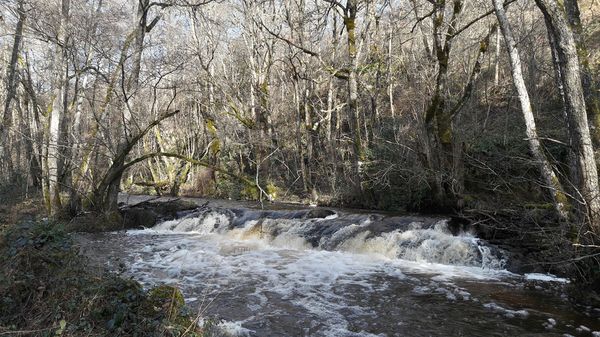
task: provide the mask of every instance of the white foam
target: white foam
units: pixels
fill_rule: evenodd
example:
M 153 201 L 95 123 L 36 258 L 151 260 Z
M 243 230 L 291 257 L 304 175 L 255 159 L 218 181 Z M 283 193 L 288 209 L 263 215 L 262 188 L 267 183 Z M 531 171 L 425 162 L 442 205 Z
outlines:
M 358 221 L 353 225 L 330 227 L 338 231 L 329 231 L 322 219 L 265 219 L 248 221 L 231 229 L 230 217 L 218 212 L 207 211 L 197 217 L 161 223 L 152 229 L 128 231 L 128 235 L 148 235 L 148 239 L 130 238 L 133 243 L 143 241 L 144 247 L 128 250 L 133 258 L 129 271 L 145 284 L 167 283 L 180 285 L 189 301 L 204 303 L 226 298 L 224 305 L 219 308 L 235 308 L 240 311 L 226 317 L 236 322 L 222 322 L 228 336 L 246 336 L 256 333 L 243 325 L 252 320 L 252 328 L 261 329 L 256 321 L 271 311 L 275 303 L 284 302 L 291 312 L 297 312 L 308 317 L 319 317 L 314 327 L 320 336 L 378 336 L 359 330 L 366 327 L 352 325 L 352 317 L 369 317 L 379 311 L 368 302 L 362 303 L 350 300 L 358 293 L 379 296 L 378 292 L 393 292 L 398 283 L 408 284 L 413 293 L 408 296 L 434 296 L 446 302 L 473 301 L 482 313 L 481 301 L 459 286 L 457 279 L 494 281 L 497 285 L 509 279 L 521 283 L 524 278 L 501 269 L 503 261 L 495 256 L 490 248 L 470 234 L 451 235 L 445 222 L 439 222 L 432 228 L 425 228 L 425 224 L 416 222 L 395 231 L 374 235 L 368 229 L 377 228 L 366 221 Z M 528 310 L 512 310 L 492 302 L 482 306 L 505 317 L 528 317 Z M 552 275 L 528 274 L 527 279 L 559 279 Z M 554 327 L 549 319 L 546 325 Z
M 332 220 L 337 218 L 340 216 L 336 213 L 329 215 L 322 219 L 318 219 L 322 221 L 323 220 Z
M 591 332 L 591 329 L 583 325 L 580 325 L 580 326 L 576 328 L 576 331 L 581 332 L 579 333 L 584 332 Z
M 185 233 L 190 232 L 195 233 L 206 234 L 216 232 L 224 232 L 229 224 L 229 217 L 222 213 L 215 211 L 202 212 L 201 216 L 189 217 L 167 221 L 157 224 L 153 229 L 158 232 L 165 231 L 170 231 L 178 233 Z
M 222 321 L 216 326 L 219 328 L 220 332 L 224 333 L 228 337 L 242 337 L 249 336 L 255 331 L 242 327 L 242 321 L 231 322 L 227 321 Z
M 372 237 L 369 231 L 360 231 L 363 226 L 353 224 L 339 230 L 326 240 L 343 251 L 366 254 L 378 254 L 390 258 L 398 258 L 423 263 L 436 263 L 452 265 L 476 266 L 493 269 L 502 269 L 505 262 L 493 255 L 488 247 L 484 246 L 475 238 L 468 235 L 460 236 L 454 236 L 449 233 L 440 225 L 436 225 L 436 229 L 413 229 L 405 231 L 397 230 Z M 338 246 L 337 242 L 342 242 Z
M 207 332 L 209 336 L 234 337 L 242 337 L 251 336 L 254 331 L 243 327 L 242 324 L 246 322 L 242 321 L 236 321 L 218 320 L 216 323 L 208 319 L 201 318 L 198 321 L 197 325 Z
M 254 284 L 257 288 L 252 296 L 258 300 L 252 303 L 251 311 L 258 311 L 269 302 L 264 293 L 274 293 L 327 322 L 327 336 L 339 336 L 338 332 L 347 330 L 348 323 L 339 310 L 348 309 L 344 294 L 335 294 L 334 287 L 342 285 L 351 285 L 365 292 L 375 291 L 366 280 L 373 274 L 384 273 L 386 268 L 393 269 L 386 261 L 373 256 L 314 250 L 290 250 L 263 244 L 259 244 L 261 240 L 247 241 L 238 241 L 224 238 L 214 235 L 197 235 L 175 236 L 163 242 L 157 240 L 150 248 L 153 254 L 141 253 L 146 257 L 136 259 L 131 268 L 144 281 L 150 283 L 172 282 L 176 280 L 190 285 L 199 284 L 210 284 L 209 297 L 216 297 L 219 292 L 231 290 L 240 285 Z M 240 254 L 230 254 L 222 255 L 222 248 L 229 245 L 245 246 L 249 248 Z M 364 333 L 362 334 L 343 334 L 350 336 L 375 336 Z M 364 313 L 365 308 L 356 307 L 357 312 Z M 404 277 L 401 273 L 395 271 L 397 277 Z
M 509 318 L 513 318 L 517 317 L 521 318 L 525 318 L 529 316 L 529 312 L 526 310 L 513 310 L 505 308 L 493 302 L 492 302 L 482 305 L 485 307 L 494 311 L 502 313 L 505 317 Z
M 233 239 L 229 236 L 216 233 L 207 234 L 165 235 L 155 239 L 141 251 L 135 253 L 131 269 L 144 283 L 183 283 L 189 286 L 203 284 L 209 298 L 215 298 L 223 291 L 235 292 L 235 288 L 241 285 L 250 285 L 256 288 L 251 296 L 255 299 L 247 308 L 253 312 L 258 312 L 268 305 L 267 293 L 277 294 L 280 298 L 300 307 L 327 323 L 327 336 L 339 336 L 341 331 L 347 331 L 349 324 L 341 310 L 350 310 L 345 298 L 352 295 L 340 292 L 343 287 L 351 286 L 354 291 L 375 292 L 385 288 L 375 289 L 370 281 L 374 275 L 380 274 L 410 281 L 415 279 L 407 277 L 404 272 L 433 274 L 435 283 L 423 288 L 415 288 L 415 292 L 440 294 L 450 301 L 470 299 L 469 293 L 450 284 L 442 283 L 454 278 L 493 279 L 499 277 L 498 272 L 475 267 L 453 266 L 392 259 L 376 254 L 358 254 L 339 251 L 328 251 L 304 249 L 292 250 L 276 246 L 277 242 L 257 238 Z M 366 316 L 371 309 L 362 307 L 352 307 L 356 312 Z M 345 336 L 374 336 L 367 334 L 341 333 Z
M 571 282 L 569 280 L 565 278 L 561 278 L 551 274 L 532 273 L 528 273 L 524 275 L 526 280 L 531 281 L 555 282 L 563 283 L 567 283 Z
M 556 320 L 552 318 L 548 318 L 547 321 L 542 324 L 546 329 L 554 329 L 557 324 Z
M 494 256 L 489 248 L 469 234 L 454 236 L 448 230 L 446 221 L 438 221 L 432 229 L 422 229 L 423 224 L 419 222 L 410 223 L 406 231 L 397 230 L 374 236 L 364 228 L 371 222 L 367 219 L 358 225 L 352 224 L 341 228 L 328 237 L 324 236 L 320 238 L 319 247 L 323 249 L 335 249 L 349 253 L 372 255 L 385 260 L 399 268 L 407 268 L 414 271 L 438 274 L 437 278 L 444 279 L 458 277 L 465 278 L 488 279 L 508 275 L 503 269 L 504 261 Z M 163 222 L 151 229 L 128 231 L 127 235 L 160 234 L 194 234 L 211 235 L 212 240 L 219 241 L 228 240 L 227 244 L 220 246 L 221 253 L 238 254 L 244 251 L 270 247 L 298 250 L 309 250 L 314 248 L 305 239 L 306 233 L 310 233 L 324 219 L 312 220 L 282 219 L 267 219 L 248 221 L 241 227 L 229 229 L 230 218 L 221 212 L 208 210 L 197 216 Z M 181 256 L 171 256 L 172 259 L 179 260 Z M 231 239 L 244 242 L 234 244 Z M 481 267 L 489 269 L 484 272 Z M 335 213 L 332 218 L 339 217 Z
M 372 221 L 368 217 L 359 224 L 344 226 L 328 236 L 320 237 L 319 249 L 335 249 L 352 253 L 381 255 L 391 259 L 401 259 L 423 263 L 434 263 L 448 265 L 472 266 L 502 270 L 505 262 L 493 254 L 491 249 L 470 234 L 452 235 L 447 228 L 447 220 L 438 221 L 433 228 L 423 229 L 423 222 L 414 222 L 408 225 L 408 230 L 397 230 L 373 236 L 366 228 Z M 183 233 L 208 234 L 218 234 L 241 240 L 260 239 L 273 246 L 283 248 L 302 250 L 313 249 L 312 245 L 306 240 L 307 233 L 312 233 L 325 220 L 338 218 L 338 214 L 331 215 L 324 219 L 265 219 L 246 222 L 244 226 L 230 229 L 230 218 L 221 210 L 206 210 L 198 215 L 181 219 L 162 222 L 151 229 L 128 231 L 128 235 Z

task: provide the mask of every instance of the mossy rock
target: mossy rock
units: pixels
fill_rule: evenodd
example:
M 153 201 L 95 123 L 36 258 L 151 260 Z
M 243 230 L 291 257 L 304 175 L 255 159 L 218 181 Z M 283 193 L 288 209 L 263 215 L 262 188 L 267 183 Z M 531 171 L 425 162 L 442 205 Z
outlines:
M 307 219 L 321 218 L 325 218 L 329 216 L 337 214 L 333 211 L 328 209 L 319 208 L 315 208 L 317 209 L 313 209 L 306 213 L 307 214 L 303 217 Z
M 148 303 L 152 306 L 155 311 L 162 311 L 168 317 L 179 314 L 183 308 L 185 304 L 184 298 L 182 292 L 176 287 L 171 286 L 167 285 L 161 285 L 150 290 L 148 294 Z
M 135 208 L 130 209 L 122 211 L 123 219 L 123 227 L 127 229 L 135 229 L 147 227 L 152 227 L 159 221 L 159 216 L 156 211 L 151 209 Z
M 90 212 L 73 218 L 65 227 L 66 231 L 71 232 L 100 232 L 121 230 L 124 229 L 123 218 L 119 212 L 102 213 L 100 212 Z

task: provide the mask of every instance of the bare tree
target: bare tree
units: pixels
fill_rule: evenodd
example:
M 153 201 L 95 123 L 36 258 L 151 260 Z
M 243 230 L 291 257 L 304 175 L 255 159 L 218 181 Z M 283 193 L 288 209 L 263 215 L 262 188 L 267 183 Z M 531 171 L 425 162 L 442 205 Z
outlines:
M 6 85 L 7 93 L 5 100 L 2 122 L 0 125 L 0 159 L 6 163 L 6 168 L 8 171 L 8 176 L 12 175 L 12 165 L 10 156 L 5 153 L 11 150 L 7 146 L 9 143 L 7 138 L 12 121 L 12 117 L 11 104 L 15 97 L 18 82 L 17 79 L 17 64 L 22 42 L 24 25 L 26 18 L 25 7 L 25 0 L 19 0 L 17 6 L 18 21 L 15 29 L 14 38 L 10 61 L 6 77 L 7 81 Z
M 67 75 L 67 52 L 66 47 L 68 35 L 67 34 L 67 27 L 69 20 L 70 0 L 61 0 L 60 13 L 60 21 L 57 28 L 56 47 L 54 59 L 54 66 L 55 86 L 52 103 L 51 110 L 49 114 L 48 128 L 47 147 L 45 159 L 45 175 L 47 190 L 45 194 L 46 205 L 50 214 L 53 215 L 61 209 L 61 201 L 60 197 L 61 187 L 59 179 L 59 157 L 61 152 L 59 148 L 61 141 L 60 123 L 65 109 L 65 98 L 67 94 L 67 88 L 68 84 Z
M 538 166 L 544 182 L 550 193 L 557 214 L 563 222 L 567 219 L 567 199 L 558 177 L 545 154 L 538 135 L 535 120 L 529 95 L 522 72 L 522 68 L 520 56 L 513 35 L 511 26 L 506 15 L 503 2 L 499 0 L 494 0 L 494 7 L 501 29 L 509 55 L 513 81 L 515 87 L 517 91 L 526 128 L 527 139 L 530 150 Z
M 595 233 L 600 233 L 600 201 L 597 169 L 587 116 L 585 100 L 582 86 L 580 66 L 575 40 L 572 29 L 568 22 L 564 7 L 554 0 L 535 0 L 544 16 L 551 44 L 555 57 L 555 66 L 557 74 L 557 82 L 560 87 L 564 102 L 570 142 L 570 148 L 573 152 L 572 169 L 572 179 L 581 196 L 578 202 L 582 211 L 581 215 L 589 221 L 591 227 Z

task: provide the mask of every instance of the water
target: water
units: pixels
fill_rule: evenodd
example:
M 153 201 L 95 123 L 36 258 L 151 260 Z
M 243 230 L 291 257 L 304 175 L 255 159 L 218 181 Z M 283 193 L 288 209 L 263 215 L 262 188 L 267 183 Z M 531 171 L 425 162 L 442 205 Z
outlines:
M 229 336 L 576 336 L 591 336 L 600 329 L 599 309 L 588 308 L 586 312 L 572 306 L 561 293 L 565 280 L 545 275 L 515 275 L 504 270 L 506 254 L 467 233 L 451 231 L 445 218 L 397 217 L 368 214 L 334 213 L 321 210 L 261 211 L 247 209 L 204 208 L 172 221 L 163 222 L 151 229 L 105 234 L 85 237 L 88 254 L 97 261 L 104 261 L 111 268 L 132 276 L 147 286 L 164 283 L 177 285 L 182 289 L 189 305 L 203 317 L 220 320 L 220 335 Z

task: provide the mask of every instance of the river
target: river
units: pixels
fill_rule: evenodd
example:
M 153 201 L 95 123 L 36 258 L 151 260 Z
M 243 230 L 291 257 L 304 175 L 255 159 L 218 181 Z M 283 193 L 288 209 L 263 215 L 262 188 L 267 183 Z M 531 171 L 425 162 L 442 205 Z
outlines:
M 443 217 L 399 216 L 350 212 L 342 210 L 304 209 L 261 211 L 241 205 L 207 206 L 147 229 L 98 234 L 81 234 L 88 256 L 115 271 L 134 278 L 149 287 L 161 284 L 174 284 L 182 289 L 188 305 L 201 316 L 220 322 L 212 334 L 226 336 L 533 336 L 600 336 L 600 308 L 573 306 L 562 292 L 568 281 L 551 275 L 535 274 L 520 275 L 505 271 L 507 254 L 466 232 L 454 232 Z

